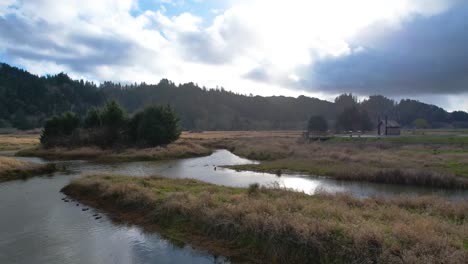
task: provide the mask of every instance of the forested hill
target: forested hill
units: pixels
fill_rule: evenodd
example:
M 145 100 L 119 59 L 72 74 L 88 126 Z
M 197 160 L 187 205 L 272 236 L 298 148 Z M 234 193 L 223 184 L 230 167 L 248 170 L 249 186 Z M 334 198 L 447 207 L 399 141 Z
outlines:
M 71 80 L 66 74 L 62 73 L 53 76 L 39 77 L 14 67 L 4 64 L 0 64 L 0 127 L 7 127 L 11 126 L 22 129 L 41 127 L 46 119 L 56 114 L 71 110 L 81 113 L 85 113 L 90 106 L 100 104 L 104 101 L 103 96 L 95 84 L 88 82 Z
M 39 77 L 6 64 L 0 64 L 0 127 L 14 127 L 25 129 L 42 126 L 46 118 L 69 110 L 84 114 L 90 106 L 101 105 L 108 100 L 117 99 L 129 112 L 133 112 L 149 104 L 168 104 L 174 107 L 180 117 L 183 128 L 191 130 L 219 130 L 304 129 L 310 115 L 322 115 L 332 124 L 340 113 L 351 107 L 355 107 L 368 114 L 374 124 L 379 116 L 387 115 L 405 126 L 411 127 L 415 119 L 424 119 L 432 127 L 450 126 L 461 127 L 468 127 L 468 114 L 464 112 L 449 113 L 441 108 L 412 100 L 404 100 L 397 102 L 381 96 L 373 96 L 359 103 L 351 94 L 343 94 L 331 102 L 303 96 L 296 98 L 280 96 L 265 97 L 240 95 L 220 89 L 211 89 L 201 88 L 192 83 L 177 85 L 165 79 L 156 85 L 139 84 L 125 85 L 106 82 L 98 86 L 89 82 L 73 80 L 63 73 L 53 76 Z

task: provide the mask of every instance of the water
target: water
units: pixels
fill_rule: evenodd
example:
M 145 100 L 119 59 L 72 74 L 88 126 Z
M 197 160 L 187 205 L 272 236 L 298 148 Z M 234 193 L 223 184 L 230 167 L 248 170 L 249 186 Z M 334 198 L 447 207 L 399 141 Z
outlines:
M 226 150 L 218 150 L 212 155 L 205 157 L 168 161 L 156 162 L 146 162 L 108 163 L 109 164 L 81 162 L 73 162 L 69 164 L 69 168 L 76 173 L 84 172 L 88 173 L 97 172 L 103 172 L 134 176 L 140 176 L 159 175 L 172 178 L 192 178 L 207 182 L 225 186 L 242 187 L 246 187 L 250 184 L 257 183 L 268 186 L 277 185 L 303 192 L 308 194 L 312 194 L 320 190 L 330 192 L 348 192 L 359 197 L 367 197 L 376 195 L 393 196 L 402 194 L 409 195 L 428 195 L 435 194 L 451 199 L 459 199 L 468 196 L 468 192 L 409 186 L 378 184 L 362 182 L 339 181 L 324 177 L 312 177 L 308 175 L 292 174 L 283 175 L 279 177 L 275 174 L 244 171 L 237 172 L 236 170 L 220 167 L 224 165 L 236 165 L 256 163 L 259 162 L 241 158 Z
M 51 176 L 38 177 L 23 181 L 23 180 L 0 183 L 0 263 L 229 263 L 228 259 L 214 256 L 187 246 L 178 247 L 155 233 L 148 233 L 137 227 L 114 223 L 101 212 L 96 210 L 82 211 L 82 205 L 77 207 L 75 203 L 66 203 L 61 200 L 64 196 L 58 191 L 74 178 L 81 177 L 82 173 L 104 172 L 135 176 L 158 175 L 175 178 L 180 177 L 196 178 L 204 181 L 227 186 L 246 186 L 255 182 L 265 185 L 276 184 L 311 194 L 320 189 L 335 192 L 350 192 L 361 197 L 377 194 L 389 195 L 404 194 L 416 195 L 436 193 L 452 199 L 466 199 L 468 192 L 442 191 L 423 188 L 335 181 L 331 179 L 298 175 L 285 175 L 280 177 L 270 174 L 247 172 L 239 172 L 219 167 L 225 165 L 247 164 L 256 162 L 240 158 L 225 150 L 220 150 L 207 157 L 161 162 L 95 163 L 83 161 L 64 161 L 71 172 L 58 172 Z M 19 158 L 39 163 L 47 162 L 38 158 Z M 97 220 L 92 216 L 97 212 L 102 218 Z

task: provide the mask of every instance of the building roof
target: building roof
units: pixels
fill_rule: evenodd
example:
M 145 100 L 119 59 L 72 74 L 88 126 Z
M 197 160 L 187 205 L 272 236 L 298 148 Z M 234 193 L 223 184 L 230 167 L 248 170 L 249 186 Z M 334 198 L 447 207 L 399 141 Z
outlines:
M 398 128 L 400 127 L 399 123 L 394 120 L 387 120 L 387 126 L 385 127 L 398 127 Z M 385 121 L 383 119 L 380 124 L 385 125 Z

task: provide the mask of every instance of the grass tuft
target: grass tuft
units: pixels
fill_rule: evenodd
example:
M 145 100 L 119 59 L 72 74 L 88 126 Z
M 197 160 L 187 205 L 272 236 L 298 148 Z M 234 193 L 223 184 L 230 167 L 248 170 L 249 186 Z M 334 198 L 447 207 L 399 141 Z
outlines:
M 56 164 L 36 164 L 29 162 L 23 161 L 8 157 L 4 157 L 0 156 L 0 182 L 8 181 L 13 180 L 20 179 L 24 179 L 39 175 L 49 174 L 57 170 Z

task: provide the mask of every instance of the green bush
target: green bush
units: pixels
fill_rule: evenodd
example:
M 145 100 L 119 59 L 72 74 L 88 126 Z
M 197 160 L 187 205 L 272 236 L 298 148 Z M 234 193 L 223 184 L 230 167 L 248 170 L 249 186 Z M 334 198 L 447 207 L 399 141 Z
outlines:
M 102 124 L 106 127 L 112 129 L 119 129 L 124 127 L 125 126 L 128 119 L 127 116 L 127 112 L 114 100 L 112 100 L 105 105 L 102 111 L 101 117 L 102 119 Z
M 101 118 L 105 133 L 105 141 L 100 143 L 105 146 L 112 146 L 122 141 L 123 137 L 124 130 L 127 125 L 128 120 L 128 116 L 126 110 L 121 107 L 114 99 L 105 105 L 101 112 Z
M 308 123 L 308 131 L 311 132 L 326 132 L 328 129 L 328 125 L 326 120 L 321 116 L 311 116 Z
M 102 120 L 101 113 L 100 109 L 99 109 L 95 107 L 91 107 L 88 111 L 84 121 L 84 127 L 87 128 L 93 128 L 100 127 L 102 124 Z
M 160 106 L 148 106 L 143 111 L 138 113 L 130 120 L 128 132 L 130 140 L 133 142 L 147 146 L 155 146 L 168 144 L 178 139 L 180 135 L 179 120 L 173 110 L 168 106 L 164 107 Z
M 54 145 L 67 144 L 60 140 L 71 135 L 80 125 L 80 118 L 74 113 L 70 112 L 66 112 L 60 116 L 56 116 L 48 120 L 45 125 L 40 138 L 41 144 L 46 145 Z
M 180 135 L 179 120 L 171 107 L 155 106 L 146 107 L 143 111 L 137 113 L 129 120 L 126 111 L 115 101 L 111 101 L 102 108 L 90 108 L 86 116 L 82 125 L 78 116 L 74 113 L 68 112 L 47 121 L 41 135 L 41 143 L 46 147 L 61 145 L 98 145 L 102 147 L 108 147 L 125 144 L 129 145 L 150 146 L 156 146 L 168 144 L 178 139 Z

